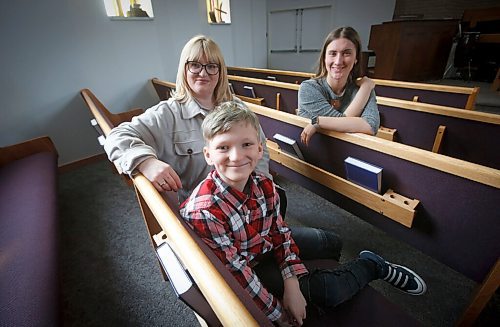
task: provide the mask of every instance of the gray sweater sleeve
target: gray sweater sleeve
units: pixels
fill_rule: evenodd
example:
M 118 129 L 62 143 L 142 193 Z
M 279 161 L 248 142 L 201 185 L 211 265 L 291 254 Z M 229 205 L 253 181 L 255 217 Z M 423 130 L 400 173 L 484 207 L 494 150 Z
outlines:
M 345 92 L 344 100 L 340 108 L 336 109 L 331 105 L 330 101 L 334 96 L 332 92 L 326 88 L 324 80 L 320 79 L 311 79 L 303 82 L 300 86 L 298 96 L 298 104 L 299 106 L 298 115 L 303 117 L 310 118 L 314 116 L 339 117 L 345 117 L 344 112 L 354 98 L 359 88 L 353 83 L 348 85 Z M 368 101 L 363 110 L 361 116 L 370 126 L 374 135 L 377 133 L 380 125 L 380 119 L 374 90 L 372 91 Z
M 333 108 L 329 101 L 330 97 L 327 90 L 319 83 L 319 80 L 311 79 L 301 83 L 298 94 L 298 115 L 303 117 L 310 118 L 314 116 L 345 117 L 345 115 L 339 111 Z
M 374 91 L 372 89 L 372 91 L 369 98 L 367 103 L 361 115 L 361 119 L 362 117 L 370 126 L 374 135 L 376 135 L 380 126 L 380 117 L 377 104 L 376 101 L 376 95 Z

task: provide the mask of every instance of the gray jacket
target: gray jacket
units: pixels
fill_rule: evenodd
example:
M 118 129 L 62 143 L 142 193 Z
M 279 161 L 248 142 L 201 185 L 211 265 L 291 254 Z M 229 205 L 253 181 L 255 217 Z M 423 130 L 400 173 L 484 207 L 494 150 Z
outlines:
M 154 157 L 171 165 L 181 179 L 183 189 L 179 191 L 179 199 L 182 203 L 197 185 L 205 178 L 213 167 L 207 165 L 203 153 L 203 148 L 205 144 L 202 134 L 201 127 L 202 122 L 208 111 L 200 107 L 196 101 L 192 100 L 182 104 L 171 98 L 148 109 L 142 114 L 133 118 L 131 122 L 123 123 L 113 129 L 106 139 L 104 147 L 109 159 L 120 166 L 123 172 L 130 175 L 134 174 L 137 166 L 147 158 Z M 261 137 L 264 149 L 264 156 L 259 162 L 256 169 L 269 177 L 269 155 L 264 134 L 261 129 Z

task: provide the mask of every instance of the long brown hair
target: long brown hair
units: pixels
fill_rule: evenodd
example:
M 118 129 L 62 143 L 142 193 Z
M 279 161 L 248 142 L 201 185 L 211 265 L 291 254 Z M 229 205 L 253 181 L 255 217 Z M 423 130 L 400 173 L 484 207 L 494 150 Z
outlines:
M 337 39 L 344 38 L 349 40 L 355 45 L 356 51 L 356 62 L 351 70 L 350 75 L 351 80 L 355 80 L 356 78 L 360 77 L 360 66 L 361 44 L 360 38 L 358 33 L 351 27 L 341 27 L 329 33 L 325 39 L 321 52 L 319 59 L 317 71 L 314 78 L 321 78 L 327 76 L 328 72 L 327 68 L 325 64 L 326 50 L 328 46 L 332 41 Z

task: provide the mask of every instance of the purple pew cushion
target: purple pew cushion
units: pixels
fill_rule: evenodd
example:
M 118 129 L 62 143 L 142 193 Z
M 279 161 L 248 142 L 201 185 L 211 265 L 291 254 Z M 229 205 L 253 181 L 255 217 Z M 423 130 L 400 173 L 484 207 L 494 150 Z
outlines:
M 0 167 L 0 283 L 1 287 L 0 296 L 0 326 L 55 326 L 59 324 L 59 307 L 57 229 L 57 155 L 51 152 L 41 152 L 9 163 Z

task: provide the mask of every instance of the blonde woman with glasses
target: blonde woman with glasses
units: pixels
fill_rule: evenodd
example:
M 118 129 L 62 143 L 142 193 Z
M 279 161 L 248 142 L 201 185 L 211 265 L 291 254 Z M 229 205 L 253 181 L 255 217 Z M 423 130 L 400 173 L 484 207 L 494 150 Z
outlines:
M 226 65 L 219 47 L 214 41 L 203 35 L 193 37 L 187 42 L 181 53 L 176 81 L 176 89 L 172 97 L 148 109 L 141 115 L 133 118 L 131 122 L 122 124 L 111 131 L 104 146 L 110 160 L 119 165 L 124 173 L 131 175 L 139 171 L 153 184 L 158 191 L 177 191 L 180 203 L 186 199 L 197 184 L 203 180 L 211 169 L 207 164 L 203 155 L 204 142 L 201 130 L 201 125 L 206 115 L 220 103 L 233 99 L 228 82 Z M 264 157 L 258 162 L 257 170 L 269 176 L 269 156 L 265 143 L 265 135 L 261 133 L 264 146 Z

